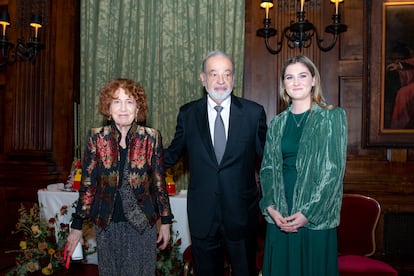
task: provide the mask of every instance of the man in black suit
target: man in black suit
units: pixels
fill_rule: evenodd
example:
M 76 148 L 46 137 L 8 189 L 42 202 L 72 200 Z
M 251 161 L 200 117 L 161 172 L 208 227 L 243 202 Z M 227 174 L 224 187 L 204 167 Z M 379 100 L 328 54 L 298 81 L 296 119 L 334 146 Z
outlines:
M 165 153 L 165 164 L 167 168 L 172 167 L 185 153 L 189 159 L 190 179 L 187 197 L 187 209 L 192 245 L 194 267 L 196 276 L 215 276 L 223 274 L 224 260 L 225 253 L 230 262 L 233 276 L 256 275 L 255 261 L 259 211 L 258 203 L 259 195 L 255 172 L 256 166 L 262 157 L 267 128 L 264 108 L 257 103 L 232 95 L 234 80 L 234 63 L 227 55 L 219 51 L 215 51 L 208 54 L 203 62 L 200 77 L 207 94 L 200 99 L 186 104 L 181 107 L 178 115 L 175 136 Z M 223 137 L 214 143 L 214 136 L 221 131 L 215 129 L 216 116 L 220 114 L 224 125 Z M 215 149 L 220 144 L 223 152 L 216 156 Z M 216 112 L 215 105 L 223 107 L 221 112 Z

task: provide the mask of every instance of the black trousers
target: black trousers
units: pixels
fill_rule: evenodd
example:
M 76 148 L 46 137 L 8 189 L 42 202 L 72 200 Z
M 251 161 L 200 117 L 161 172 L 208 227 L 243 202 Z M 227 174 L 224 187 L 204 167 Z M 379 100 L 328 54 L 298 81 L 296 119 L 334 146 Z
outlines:
M 232 276 L 257 276 L 256 259 L 256 253 L 257 231 L 250 231 L 244 239 L 236 240 L 227 237 L 222 224 L 215 221 L 207 237 L 201 239 L 193 236 L 191 237 L 192 245 L 193 263 L 195 275 L 200 276 L 219 276 L 224 274 L 224 268 L 225 258 L 231 266 Z

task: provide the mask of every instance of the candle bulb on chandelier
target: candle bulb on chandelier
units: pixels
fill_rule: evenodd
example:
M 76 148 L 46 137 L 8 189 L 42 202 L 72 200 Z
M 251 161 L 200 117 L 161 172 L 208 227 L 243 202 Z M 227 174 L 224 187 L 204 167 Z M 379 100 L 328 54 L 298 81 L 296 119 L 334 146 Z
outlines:
M 339 9 L 339 3 L 345 1 L 343 0 L 330 0 L 332 4 L 333 2 L 335 5 L 335 14 L 338 15 Z
M 37 40 L 38 36 L 38 31 L 41 26 L 40 26 L 36 24 L 32 23 L 31 25 L 35 30 L 34 38 L 36 38 Z
M 6 29 L 7 25 L 10 25 L 6 23 L 8 22 L 0 22 L 1 26 L 2 24 L 2 28 L 3 32 L 2 30 L 2 36 L 5 37 L 6 35 Z
M 304 4 L 305 0 L 300 0 L 300 11 L 303 12 L 304 6 Z
M 0 25 L 2 25 L 2 37 L 5 37 L 6 35 L 6 29 L 9 24 L 10 26 L 10 18 L 7 12 L 5 11 L 3 11 L 0 15 Z
M 42 17 L 40 15 L 36 15 L 32 14 L 30 25 L 30 26 L 34 28 L 35 32 L 34 33 L 34 39 L 37 40 L 38 38 L 38 31 L 42 26 Z
M 269 9 L 273 7 L 273 0 L 262 0 L 259 7 L 266 9 L 266 16 L 263 22 L 263 28 L 258 29 L 255 34 L 258 36 L 264 38 L 266 49 L 272 54 L 278 54 L 282 49 L 283 43 L 286 39 L 289 48 L 299 48 L 301 52 L 302 49 L 310 47 L 313 36 L 316 37 L 316 42 L 319 49 L 325 52 L 329 51 L 334 48 L 340 34 L 347 31 L 347 26 L 341 23 L 339 11 L 339 3 L 344 2 L 344 0 L 329 0 L 336 5 L 336 13 L 332 17 L 333 22 L 325 27 L 325 32 L 333 35 L 330 43 L 328 42 L 322 37 L 318 33 L 317 27 L 305 17 L 304 5 L 307 0 L 286 0 L 282 3 L 294 3 L 297 19 L 296 21 L 291 20 L 289 25 L 282 28 L 283 31 L 278 34 L 277 29 L 271 27 L 271 20 L 268 13 Z M 276 42 L 278 46 L 275 48 L 271 48 L 269 38 L 279 36 Z M 312 0 L 310 6 L 311 9 L 314 5 L 315 0 Z M 298 9 L 298 5 L 300 5 L 300 10 Z
M 273 5 L 272 1 L 263 1 L 260 5 L 261 7 L 265 9 L 265 19 L 268 19 L 269 17 L 269 11 L 271 7 L 272 9 Z
M 27 43 L 25 43 L 24 37 L 19 37 L 15 44 L 8 41 L 7 36 L 7 28 L 10 24 L 10 17 L 7 11 L 0 11 L 0 25 L 1 29 L 0 38 L 0 68 L 4 66 L 11 65 L 18 61 L 30 60 L 34 63 L 37 56 L 40 50 L 44 48 L 44 46 L 39 40 L 39 29 L 43 27 L 42 22 L 42 16 L 32 14 L 31 18 L 28 25 L 34 28 L 34 33 Z M 22 18 L 22 20 L 27 22 L 25 18 Z

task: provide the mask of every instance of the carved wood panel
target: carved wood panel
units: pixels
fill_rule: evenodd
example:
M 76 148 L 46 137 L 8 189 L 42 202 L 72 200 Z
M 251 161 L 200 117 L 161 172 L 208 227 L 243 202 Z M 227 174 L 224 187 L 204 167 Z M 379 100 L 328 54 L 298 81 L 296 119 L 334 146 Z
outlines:
M 66 181 L 73 158 L 73 117 L 74 95 L 79 92 L 74 90 L 79 87 L 74 82 L 79 80 L 78 74 L 79 70 L 74 68 L 78 63 L 78 43 L 79 1 L 47 1 L 49 17 L 45 26 L 40 29 L 39 37 L 46 48 L 40 51 L 35 63 L 27 61 L 18 61 L 14 64 L 0 68 L 0 201 L 3 205 L 0 211 L 0 218 L 6 218 L 0 226 L 0 246 L 7 246 L 9 241 L 14 241 L 10 236 L 10 232 L 16 222 L 16 217 L 11 210 L 16 210 L 20 203 L 31 204 L 37 201 L 37 190 L 51 183 Z M 26 33 L 13 26 L 16 14 L 16 1 L 7 1 L 1 0 L 0 5 L 6 6 L 10 14 L 12 24 L 8 31 L 9 42 L 15 43 L 17 38 Z

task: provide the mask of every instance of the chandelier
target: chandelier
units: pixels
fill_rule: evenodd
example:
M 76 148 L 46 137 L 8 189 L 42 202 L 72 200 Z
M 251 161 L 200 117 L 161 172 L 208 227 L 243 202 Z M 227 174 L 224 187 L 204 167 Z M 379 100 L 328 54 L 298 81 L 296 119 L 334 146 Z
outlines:
M 15 63 L 19 59 L 24 60 L 28 60 L 34 62 L 39 50 L 43 49 L 44 45 L 40 43 L 39 36 L 39 30 L 42 26 L 42 16 L 34 14 L 32 14 L 30 19 L 29 26 L 33 28 L 33 35 L 26 44 L 23 37 L 17 39 L 16 45 L 8 41 L 7 34 L 7 27 L 10 26 L 10 17 L 7 11 L 0 12 L 0 24 L 1 28 L 0 39 L 0 49 L 1 53 L 0 58 L 0 68 L 6 65 Z
M 291 21 L 290 25 L 284 28 L 280 36 L 280 39 L 277 43 L 277 48 L 273 49 L 270 45 L 269 38 L 277 35 L 277 30 L 270 27 L 271 23 L 271 19 L 269 17 L 269 11 L 273 6 L 273 0 L 265 0 L 261 2 L 260 7 L 265 9 L 264 27 L 257 30 L 256 35 L 264 38 L 266 49 L 272 54 L 277 54 L 282 50 L 284 39 L 287 38 L 287 44 L 289 48 L 297 48 L 301 49 L 310 47 L 314 35 L 316 35 L 316 42 L 319 49 L 323 51 L 329 51 L 334 47 L 340 34 L 347 31 L 347 26 L 340 23 L 339 4 L 345 0 L 331 0 L 329 1 L 335 4 L 335 12 L 332 17 L 333 23 L 325 27 L 325 32 L 333 35 L 332 41 L 327 45 L 323 45 L 323 38 L 321 38 L 316 27 L 312 23 L 305 19 L 304 2 L 309 0 L 300 0 L 300 9 L 297 13 L 297 21 Z

